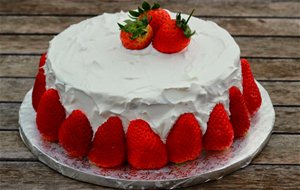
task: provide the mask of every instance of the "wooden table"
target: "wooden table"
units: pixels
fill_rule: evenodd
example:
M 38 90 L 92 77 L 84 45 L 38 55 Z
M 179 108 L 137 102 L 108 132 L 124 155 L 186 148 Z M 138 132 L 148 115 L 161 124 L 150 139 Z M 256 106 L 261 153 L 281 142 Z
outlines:
M 201 0 L 176 0 L 172 1 L 161 1 L 161 6 L 174 11 L 190 12 L 192 8 L 196 8 L 195 15 L 203 19 L 212 20 L 228 30 L 234 37 L 241 48 L 242 56 L 250 60 L 255 76 L 268 91 L 272 99 L 276 113 L 276 120 L 273 134 L 270 141 L 260 155 L 256 157 L 250 165 L 244 169 L 239 170 L 225 177 L 221 180 L 198 185 L 189 189 L 196 189 L 200 188 L 207 189 L 217 188 L 230 189 L 256 189 L 261 188 L 274 189 L 293 188 L 300 187 L 300 18 L 300 3 L 295 0 L 284 1 L 258 0 Z M 69 179 L 50 169 L 36 159 L 21 141 L 18 130 L 18 111 L 22 100 L 26 92 L 32 87 L 37 68 L 38 61 L 41 53 L 47 50 L 49 40 L 55 35 L 65 29 L 69 25 L 104 12 L 113 12 L 134 9 L 141 2 L 125 0 L 91 0 L 87 1 L 73 0 L 50 1 L 40 0 L 0 0 L 0 189 L 107 189 L 101 187 Z

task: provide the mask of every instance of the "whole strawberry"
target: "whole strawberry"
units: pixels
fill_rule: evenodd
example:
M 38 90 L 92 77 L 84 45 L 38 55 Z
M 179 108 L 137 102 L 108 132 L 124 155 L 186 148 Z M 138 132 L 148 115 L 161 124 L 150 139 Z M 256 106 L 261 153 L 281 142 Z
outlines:
M 229 93 L 229 97 L 230 121 L 232 125 L 234 131 L 234 135 L 236 138 L 240 137 L 244 137 L 247 133 L 250 127 L 250 115 L 247 108 L 243 95 L 237 87 L 234 86 L 230 88 Z
M 84 113 L 79 110 L 74 110 L 64 121 L 59 129 L 58 137 L 59 139 L 59 143 L 66 151 L 70 156 L 75 157 L 84 157 L 88 153 L 93 135 L 92 127 L 91 126 L 89 121 L 85 115 Z
M 181 163 L 189 160 L 193 160 L 197 158 L 200 154 L 202 149 L 202 134 L 200 126 L 194 115 L 191 113 L 185 113 L 180 116 L 172 128 L 169 134 L 168 135 L 166 145 L 167 147 L 168 157 L 171 162 L 177 163 Z
M 137 119 L 130 122 L 126 135 L 127 152 L 128 160 L 129 164 L 133 167 L 137 169 L 157 169 L 161 168 L 166 165 L 168 161 L 166 148 L 158 135 L 154 133 L 147 122 L 141 119 Z
M 142 7 L 138 7 L 138 10 L 136 11 L 129 11 L 130 16 L 134 18 L 142 19 L 142 18 L 146 17 L 155 34 L 161 25 L 171 20 L 171 18 L 169 14 L 166 10 L 162 9 L 158 3 L 154 3 L 154 4 L 151 8 L 151 6 L 148 2 L 144 1 L 142 4 Z
M 98 128 L 93 141 L 91 150 L 89 152 L 88 157 L 91 162 L 100 167 L 115 167 L 125 162 L 126 156 L 126 147 L 125 134 L 123 129 L 122 122 L 119 117 L 111 117 L 104 123 Z
M 146 48 L 151 42 L 152 41 L 153 33 L 152 27 L 148 24 L 148 22 L 147 18 L 144 18 L 140 20 L 127 20 L 123 21 L 127 24 L 124 25 L 118 24 L 121 30 L 120 37 L 122 43 L 125 48 L 133 50 L 138 50 Z
M 35 111 L 37 111 L 40 100 L 43 94 L 46 90 L 46 83 L 45 79 L 44 70 L 43 68 L 40 68 L 35 80 L 33 89 L 32 94 L 32 104 Z
M 160 52 L 165 53 L 175 53 L 179 52 L 188 46 L 190 42 L 191 38 L 191 36 L 195 34 L 195 30 L 193 33 L 191 30 L 189 26 L 188 27 L 188 23 L 194 11 L 194 9 L 191 14 L 189 16 L 187 20 L 181 18 L 181 13 L 177 14 L 176 19 L 177 20 L 171 20 L 165 23 L 159 27 L 159 28 L 153 39 L 153 47 Z
M 207 129 L 205 135 L 204 133 L 203 142 L 204 148 L 207 150 L 219 151 L 227 149 L 232 145 L 234 137 L 234 134 L 233 129 L 226 112 L 224 106 L 220 103 L 215 106 L 210 115 L 209 120 L 207 124 Z
M 252 73 L 250 66 L 250 65 L 246 59 L 241 59 L 242 77 L 243 95 L 247 105 L 248 110 L 251 116 L 252 116 L 257 112 L 261 105 L 262 99 L 261 100 L 261 95 Z
M 48 89 L 42 96 L 37 110 L 36 121 L 37 127 L 40 133 L 45 140 L 49 141 L 54 142 L 58 140 L 58 132 L 59 128 L 64 120 L 66 116 L 64 108 L 60 102 L 60 98 L 58 92 L 54 89 Z

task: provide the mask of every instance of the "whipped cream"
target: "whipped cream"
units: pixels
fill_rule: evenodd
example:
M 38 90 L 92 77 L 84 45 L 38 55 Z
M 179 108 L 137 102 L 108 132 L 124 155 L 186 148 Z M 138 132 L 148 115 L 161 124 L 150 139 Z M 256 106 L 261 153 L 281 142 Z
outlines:
M 142 50 L 128 50 L 123 47 L 119 37 L 120 33 L 117 23 L 128 18 L 127 13 L 121 12 L 113 14 L 106 13 L 71 26 L 51 40 L 48 52 L 45 68 L 47 88 L 56 88 L 59 92 L 63 106 L 69 115 L 75 109 L 80 109 L 86 114 L 95 132 L 99 126 L 111 116 L 116 115 L 122 119 L 125 131 L 126 131 L 130 120 L 138 119 L 138 118 L 146 120 L 154 131 L 165 141 L 168 133 L 176 120 L 183 113 L 194 113 L 198 120 L 204 135 L 210 112 L 217 103 L 222 102 L 228 112 L 228 89 L 234 85 L 240 87 L 241 76 L 240 63 L 240 49 L 228 32 L 212 22 L 199 19 L 194 17 L 190 19 L 189 26 L 197 32 L 191 39 L 190 45 L 181 52 L 173 54 L 164 54 L 157 51 L 150 45 Z M 175 13 L 170 13 L 172 18 L 175 18 Z M 183 15 L 186 19 L 189 15 Z

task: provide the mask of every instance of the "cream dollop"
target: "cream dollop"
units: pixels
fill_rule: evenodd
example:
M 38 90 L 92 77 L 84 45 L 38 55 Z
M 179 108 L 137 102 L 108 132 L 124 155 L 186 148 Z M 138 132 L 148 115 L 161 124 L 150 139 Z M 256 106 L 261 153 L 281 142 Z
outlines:
M 138 51 L 125 49 L 122 45 L 119 38 L 120 33 L 117 22 L 121 22 L 127 18 L 127 13 L 122 12 L 113 14 L 106 13 L 71 26 L 55 37 L 50 42 L 45 69 L 46 73 L 47 88 L 58 88 L 62 103 L 69 115 L 75 109 L 80 109 L 86 114 L 95 132 L 97 128 L 111 116 L 116 115 L 121 117 L 126 132 L 130 120 L 139 119 L 147 120 L 152 129 L 165 141 L 168 133 L 179 115 L 187 112 L 194 113 L 202 128 L 202 133 L 205 133 L 209 115 L 216 103 L 222 102 L 228 112 L 228 90 L 233 84 L 240 87 L 241 75 L 239 60 L 240 56 L 240 49 L 228 32 L 212 22 L 192 17 L 190 21 L 190 27 L 197 32 L 192 38 L 189 46 L 181 52 L 173 54 L 164 54 L 157 51 L 150 44 L 147 48 Z M 170 13 L 173 18 L 176 14 Z

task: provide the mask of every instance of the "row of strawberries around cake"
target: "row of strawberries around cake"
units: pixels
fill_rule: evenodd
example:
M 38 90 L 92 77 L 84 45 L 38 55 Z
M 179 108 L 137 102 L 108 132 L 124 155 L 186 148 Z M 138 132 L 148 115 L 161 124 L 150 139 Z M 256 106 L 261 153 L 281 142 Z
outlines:
M 242 81 L 243 93 L 235 85 L 229 89 L 229 102 L 230 118 L 227 114 L 224 107 L 221 103 L 216 104 L 210 114 L 206 133 L 202 136 L 201 128 L 193 113 L 183 113 L 177 120 L 170 131 L 167 137 L 166 143 L 164 143 L 157 134 L 153 132 L 147 121 L 141 119 L 131 120 L 125 135 L 121 119 L 117 116 L 112 116 L 98 128 L 94 136 L 92 128 L 88 119 L 81 110 L 75 110 L 67 117 L 58 93 L 55 89 L 46 89 L 46 84 L 44 71 L 43 67 L 46 61 L 46 52 L 41 57 L 38 71 L 34 85 L 32 96 L 32 105 L 36 112 L 36 122 L 37 128 L 44 140 L 52 142 L 57 142 L 62 146 L 69 156 L 80 158 L 87 157 L 94 164 L 99 167 L 112 168 L 123 164 L 127 161 L 133 168 L 140 169 L 158 169 L 164 167 L 168 162 L 177 163 L 181 163 L 198 158 L 204 148 L 207 151 L 222 151 L 230 148 L 235 138 L 245 137 L 250 127 L 251 119 L 261 105 L 261 96 L 257 84 L 256 84 L 249 64 L 246 59 L 241 59 L 242 77 Z

